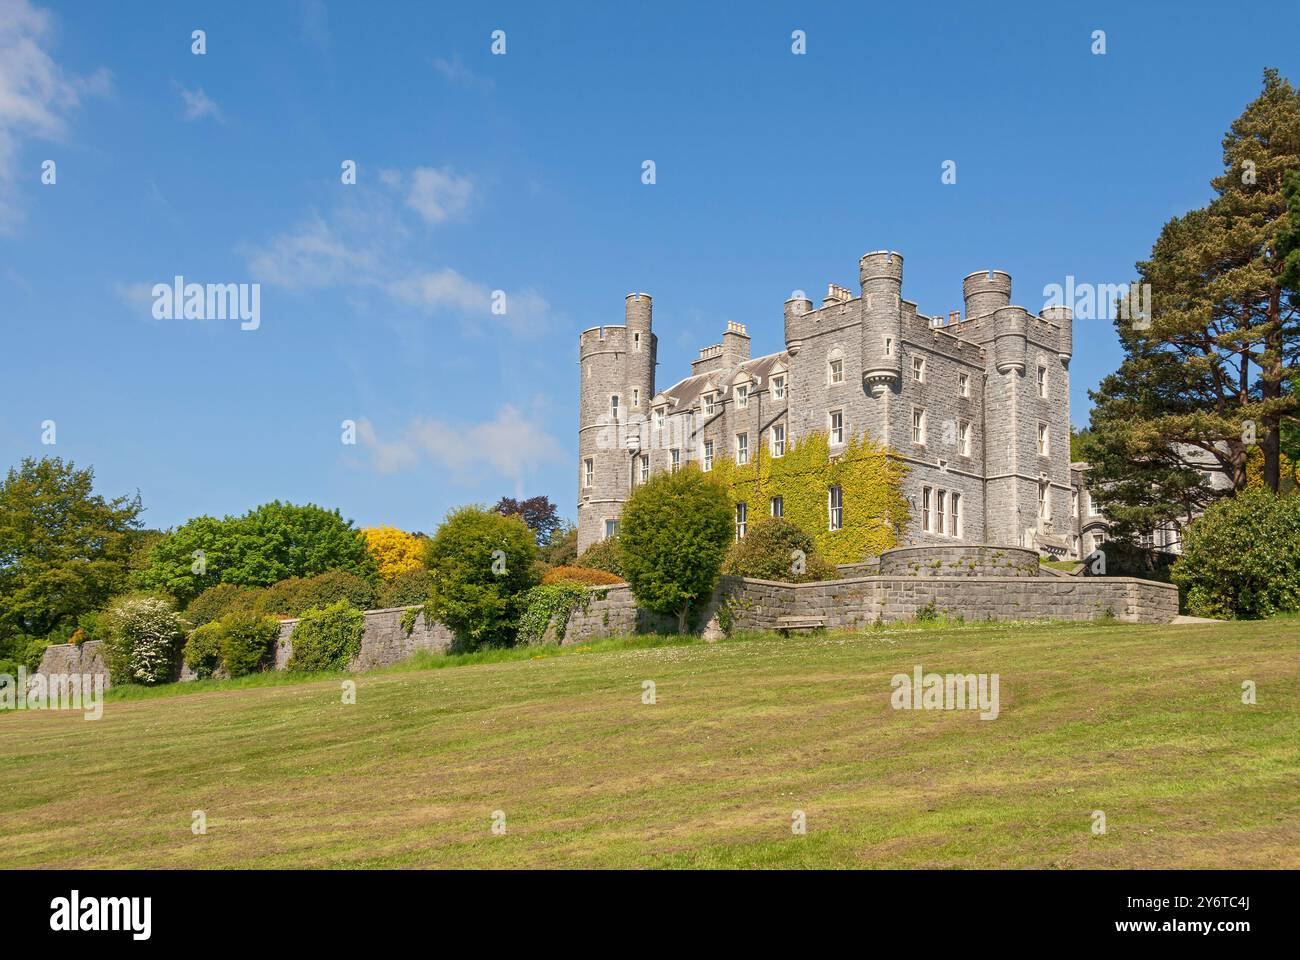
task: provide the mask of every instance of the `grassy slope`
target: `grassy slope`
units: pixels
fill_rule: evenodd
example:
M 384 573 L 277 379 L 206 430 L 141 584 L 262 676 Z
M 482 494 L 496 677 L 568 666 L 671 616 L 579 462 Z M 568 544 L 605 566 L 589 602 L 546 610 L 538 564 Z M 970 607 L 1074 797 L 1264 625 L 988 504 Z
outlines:
M 0 866 L 981 866 L 1300 866 L 1300 668 L 1295 621 L 1162 627 L 1114 625 L 987 626 L 654 647 L 437 670 L 406 670 L 358 676 L 358 704 L 341 705 L 338 679 L 109 702 L 98 723 L 55 712 L 0 715 Z M 971 713 L 893 711 L 889 677 L 918 663 L 927 670 L 1000 673 L 1002 716 L 988 723 Z M 1245 678 L 1258 682 L 1258 706 L 1242 706 L 1239 687 Z M 208 835 L 191 835 L 191 810 L 207 811 Z M 807 812 L 808 836 L 790 835 L 794 809 Z M 491 811 L 506 813 L 507 835 L 490 833 Z M 1108 833 L 1092 835 L 1090 813 L 1106 812 Z M 656 681 L 658 704 L 640 703 L 645 679 Z

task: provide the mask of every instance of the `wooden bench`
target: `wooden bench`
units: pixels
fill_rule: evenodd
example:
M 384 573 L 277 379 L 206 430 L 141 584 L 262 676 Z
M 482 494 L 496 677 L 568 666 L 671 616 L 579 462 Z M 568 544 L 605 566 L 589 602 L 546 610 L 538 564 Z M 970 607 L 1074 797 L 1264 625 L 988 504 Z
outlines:
M 827 626 L 825 618 L 819 617 L 781 617 L 777 619 L 776 628 L 777 632 L 787 636 L 793 632 L 803 632 L 823 629 Z

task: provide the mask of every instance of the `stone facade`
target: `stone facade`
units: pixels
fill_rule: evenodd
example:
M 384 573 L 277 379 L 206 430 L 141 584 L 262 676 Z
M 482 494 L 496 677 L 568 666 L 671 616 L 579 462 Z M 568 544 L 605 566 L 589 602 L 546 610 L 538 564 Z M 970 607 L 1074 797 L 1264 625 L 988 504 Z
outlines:
M 580 385 L 578 543 L 580 550 L 615 531 L 623 504 L 638 484 L 657 471 L 724 456 L 753 464 L 812 432 L 828 433 L 834 449 L 858 435 L 868 434 L 909 467 L 902 491 L 912 507 L 905 544 L 989 543 L 1025 547 L 1053 556 L 1070 555 L 1069 361 L 1073 351 L 1070 309 L 1050 306 L 1037 315 L 1011 303 L 1011 277 L 1000 271 L 978 271 L 963 279 L 964 310 L 927 317 L 902 296 L 903 257 L 881 250 L 860 259 L 858 294 L 833 283 L 819 308 L 799 291 L 785 305 L 785 351 L 751 359 L 746 326 L 729 321 L 720 343 L 702 349 L 689 377 L 657 392 L 651 297 L 641 293 L 627 296 L 624 325 L 593 327 L 579 335 Z M 770 512 L 770 503 L 746 504 L 751 521 Z
M 981 545 L 950 545 L 939 547 L 914 547 L 898 548 L 884 552 L 879 560 L 879 573 L 886 576 L 921 577 L 945 576 L 950 577 L 979 577 L 994 576 L 1035 577 L 1039 575 L 1039 555 L 1030 549 Z

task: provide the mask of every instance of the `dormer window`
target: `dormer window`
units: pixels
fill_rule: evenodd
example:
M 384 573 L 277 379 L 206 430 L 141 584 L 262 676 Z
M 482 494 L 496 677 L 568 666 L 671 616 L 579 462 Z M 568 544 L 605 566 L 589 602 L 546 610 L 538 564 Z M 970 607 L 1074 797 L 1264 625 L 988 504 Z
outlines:
M 785 399 L 785 377 L 782 375 L 778 375 L 771 378 L 773 398 L 778 400 Z
M 655 409 L 654 414 L 654 422 L 656 429 L 660 430 L 663 428 L 665 419 L 665 411 L 663 407 Z
M 736 403 L 737 407 L 741 409 L 747 408 L 749 396 L 749 384 L 740 384 L 735 387 Z
M 715 395 L 712 391 L 704 394 L 702 400 L 704 415 L 713 415 L 715 412 Z

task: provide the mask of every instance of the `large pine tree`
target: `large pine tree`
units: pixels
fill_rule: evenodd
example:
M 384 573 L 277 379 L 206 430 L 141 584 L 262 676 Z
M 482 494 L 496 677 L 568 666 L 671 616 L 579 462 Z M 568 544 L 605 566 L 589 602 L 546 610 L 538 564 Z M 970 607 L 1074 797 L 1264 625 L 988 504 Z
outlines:
M 1211 181 L 1216 195 L 1208 205 L 1166 223 L 1148 260 L 1138 263 L 1138 285 L 1150 285 L 1150 315 L 1138 322 L 1134 311 L 1121 311 L 1114 323 L 1126 355 L 1119 369 L 1090 394 L 1095 404 L 1085 452 L 1092 464 L 1090 483 L 1119 536 L 1147 532 L 1170 521 L 1186 521 L 1215 498 L 1245 488 L 1250 447 L 1259 444 L 1264 483 L 1279 491 L 1282 441 L 1297 421 L 1300 405 L 1292 386 L 1300 344 L 1300 266 L 1296 265 L 1297 224 L 1287 208 L 1294 200 L 1294 171 L 1300 170 L 1300 94 L 1274 69 L 1267 69 L 1261 93 L 1232 124 L 1223 141 L 1223 173 Z M 1230 480 L 1227 490 L 1215 490 L 1198 462 L 1208 458 Z

